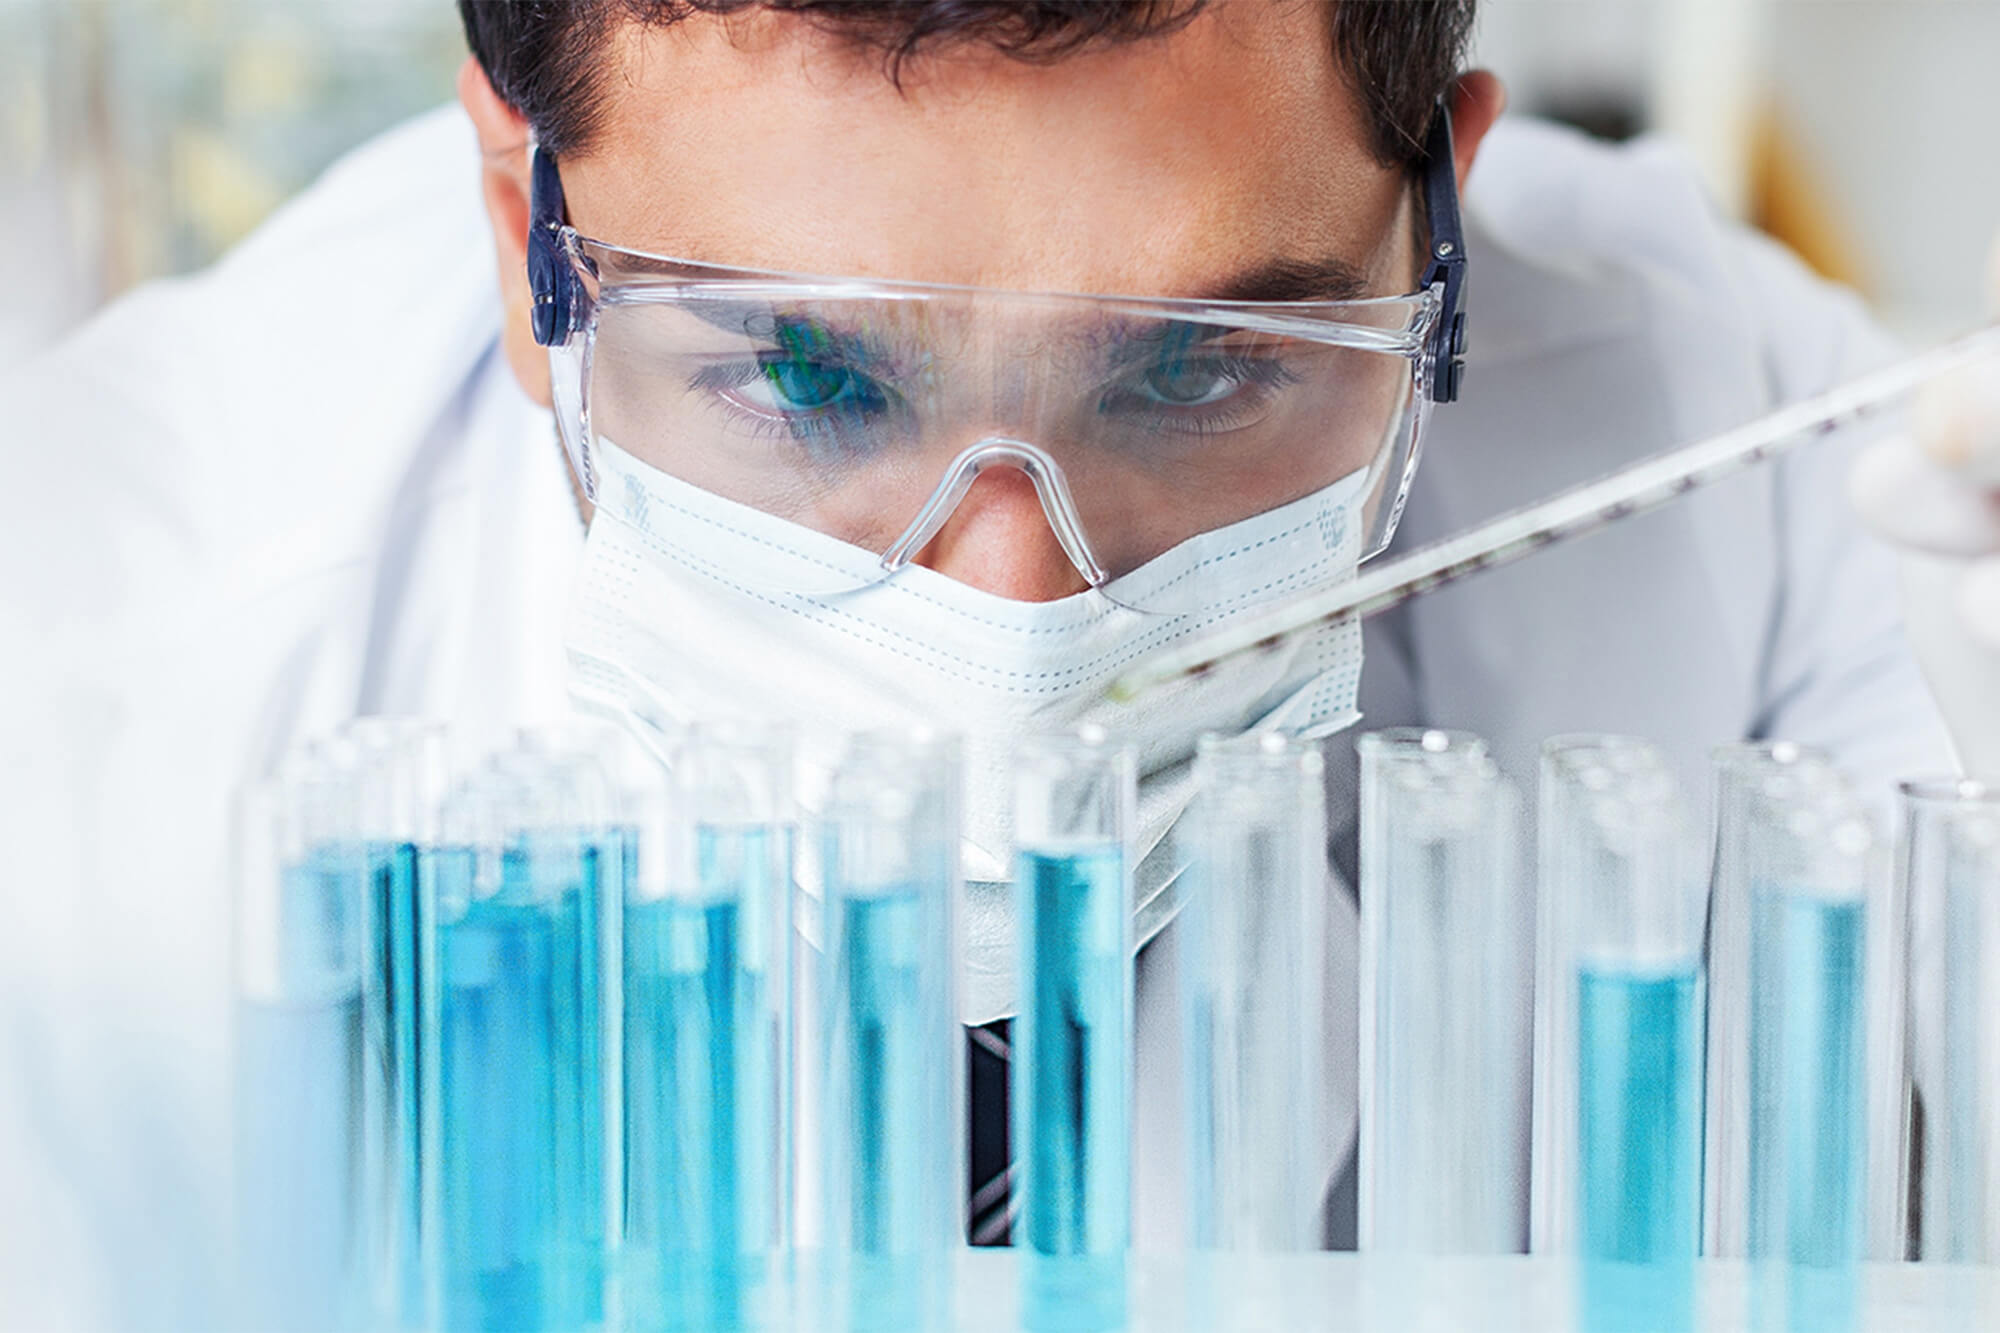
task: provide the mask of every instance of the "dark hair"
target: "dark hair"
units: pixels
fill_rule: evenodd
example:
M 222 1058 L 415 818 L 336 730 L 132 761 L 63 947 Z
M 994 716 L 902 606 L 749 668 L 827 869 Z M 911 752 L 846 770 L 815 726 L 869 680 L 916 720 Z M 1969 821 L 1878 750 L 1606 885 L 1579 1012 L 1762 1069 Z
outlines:
M 664 25 L 698 13 L 724 14 L 758 8 L 804 13 L 829 30 L 882 52 L 890 79 L 898 79 L 904 62 L 926 48 L 979 42 L 1022 61 L 1051 62 L 1085 48 L 1165 35 L 1187 24 L 1209 0 L 458 0 L 468 44 L 500 96 L 529 120 L 541 142 L 558 155 L 586 147 L 602 110 L 597 64 L 605 38 L 621 20 Z M 1419 162 L 1434 105 L 1458 70 L 1470 32 L 1476 0 L 1331 0 L 1334 52 L 1370 118 L 1374 154 L 1387 165 Z

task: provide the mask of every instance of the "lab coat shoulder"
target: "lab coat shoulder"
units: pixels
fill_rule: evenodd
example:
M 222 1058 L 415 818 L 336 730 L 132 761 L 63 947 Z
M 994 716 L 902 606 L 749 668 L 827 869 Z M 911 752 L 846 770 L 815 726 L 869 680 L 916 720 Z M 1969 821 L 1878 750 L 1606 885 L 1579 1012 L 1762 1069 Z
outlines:
M 1924 761 L 1941 735 L 1901 637 L 1886 556 L 1869 544 L 1838 494 L 1852 446 L 1834 441 L 1700 492 L 1660 512 L 1428 598 L 1372 630 L 1364 704 L 1386 722 L 1407 715 L 1489 731 L 1509 766 L 1527 772 L 1542 736 L 1575 729 L 1628 730 L 1666 743 L 1690 781 L 1700 780 L 1708 745 L 1741 736 L 1787 735 L 1832 746 L 1873 784 Z M 1778 247 L 1719 215 L 1685 156 L 1663 140 L 1613 146 L 1533 121 L 1503 119 L 1484 144 L 1466 191 L 1471 346 L 1463 401 L 1436 412 L 1399 546 L 1430 540 L 1669 448 L 1728 428 L 1847 377 L 1880 356 L 1883 346 L 1855 298 L 1813 277 Z
M 497 290 L 478 192 L 476 147 L 461 112 L 453 106 L 420 118 L 350 154 L 215 266 L 193 276 L 150 283 L 111 305 L 79 331 L 0 378 L 0 407 L 14 428 L 5 447 L 16 483 L 4 497 L 7 568 L 40 566 L 42 579 L 12 579 L 0 598 L 31 632 L 50 634 L 223 592 L 227 570 L 265 590 L 315 565 L 355 558 L 373 537 L 367 519 L 409 467 L 413 449 L 493 342 L 498 326 Z
M 0 488 L 0 671 L 0 751 L 0 835 L 16 853 L 0 889 L 0 1068 L 21 1073 L 0 1091 L 0 1292 L 21 1326 L 213 1327 L 227 1180 L 231 794 L 295 739 L 356 712 L 393 605 L 429 625 L 450 610 L 443 592 L 413 602 L 401 574 L 411 550 L 469 547 L 446 521 L 485 398 L 494 399 L 499 304 L 471 134 L 455 107 L 395 131 L 344 160 L 215 267 L 131 293 L 66 340 L 0 379 L 8 485 Z
M 1481 356 L 1490 361 L 1550 354 L 1589 340 L 1658 326 L 1688 312 L 1727 325 L 1738 316 L 1727 275 L 1729 234 L 1682 151 L 1663 139 L 1614 146 L 1546 122 L 1510 117 L 1500 122 L 1484 142 L 1466 189 L 1467 226 L 1475 234 L 1472 255 Z
M 1783 245 L 1721 215 L 1684 150 L 1668 139 L 1647 137 L 1625 145 L 1608 144 L 1561 127 L 1528 119 L 1507 119 L 1488 138 L 1468 187 L 1468 209 L 1479 243 L 1475 275 L 1499 289 L 1492 305 L 1477 307 L 1493 359 L 1548 352 L 1554 344 L 1585 334 L 1663 324 L 1685 315 L 1756 354 L 1753 364 L 1766 404 L 1801 397 L 1884 359 L 1892 350 L 1855 292 L 1818 278 Z

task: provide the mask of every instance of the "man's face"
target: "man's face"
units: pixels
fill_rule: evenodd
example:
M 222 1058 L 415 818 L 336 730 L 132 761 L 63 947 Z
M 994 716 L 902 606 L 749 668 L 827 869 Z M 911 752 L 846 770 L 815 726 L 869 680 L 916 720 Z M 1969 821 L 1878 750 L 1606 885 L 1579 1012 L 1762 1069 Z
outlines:
M 1402 294 L 1415 284 L 1413 201 L 1407 175 L 1374 159 L 1364 117 L 1333 61 L 1327 5 L 1215 5 L 1178 33 L 1031 65 L 977 48 L 947 48 L 906 65 L 901 89 L 884 77 L 881 60 L 795 17 L 763 13 L 618 30 L 603 72 L 607 115 L 589 149 L 562 159 L 570 220 L 583 234 L 626 247 L 717 264 L 1017 289 L 1261 300 Z M 923 561 L 962 581 L 1022 600 L 1047 600 L 1081 588 L 1026 477 L 1004 468 L 982 476 Z

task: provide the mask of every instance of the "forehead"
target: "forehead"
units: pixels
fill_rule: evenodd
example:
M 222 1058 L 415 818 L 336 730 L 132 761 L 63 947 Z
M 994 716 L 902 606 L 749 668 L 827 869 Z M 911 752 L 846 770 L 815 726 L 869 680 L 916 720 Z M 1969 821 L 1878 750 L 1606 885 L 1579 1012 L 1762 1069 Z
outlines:
M 572 220 L 586 233 L 622 245 L 718 263 L 1014 288 L 1204 295 L 1240 272 L 1277 263 L 1347 262 L 1392 288 L 1390 240 L 1406 194 L 1402 175 L 1374 160 L 1359 106 L 1335 64 L 1324 5 L 1218 4 L 1173 35 L 1093 49 L 1048 63 L 1022 63 L 983 49 L 947 48 L 906 65 L 900 87 L 885 76 L 881 59 L 798 16 L 756 11 L 727 20 L 700 16 L 667 26 L 624 25 L 613 34 L 600 72 L 606 112 L 596 139 L 562 163 Z

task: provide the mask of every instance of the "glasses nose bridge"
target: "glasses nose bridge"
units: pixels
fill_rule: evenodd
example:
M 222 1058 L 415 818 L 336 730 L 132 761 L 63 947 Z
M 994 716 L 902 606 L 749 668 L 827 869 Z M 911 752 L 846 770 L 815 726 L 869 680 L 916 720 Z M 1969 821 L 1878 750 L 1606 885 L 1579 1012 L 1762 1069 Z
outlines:
M 967 447 L 952 459 L 942 479 L 909 527 L 882 556 L 883 568 L 892 573 L 910 563 L 942 530 L 981 474 L 996 467 L 1013 467 L 1025 474 L 1034 485 L 1043 513 L 1064 554 L 1090 587 L 1100 587 L 1108 577 L 1090 549 L 1062 467 L 1045 449 L 1028 441 L 991 435 Z

